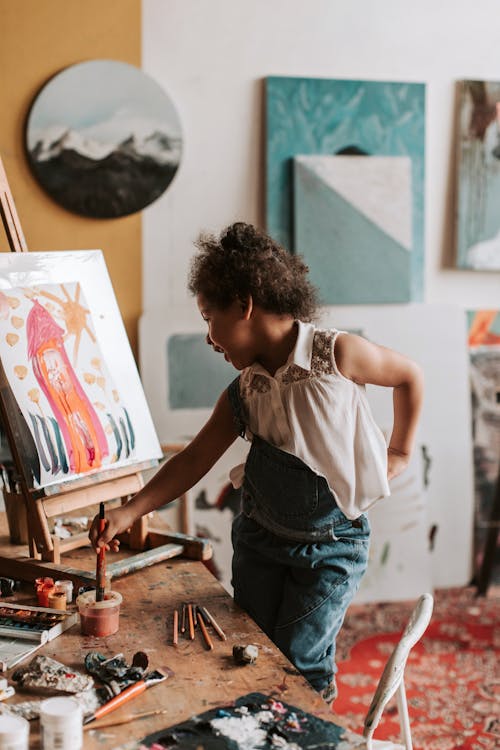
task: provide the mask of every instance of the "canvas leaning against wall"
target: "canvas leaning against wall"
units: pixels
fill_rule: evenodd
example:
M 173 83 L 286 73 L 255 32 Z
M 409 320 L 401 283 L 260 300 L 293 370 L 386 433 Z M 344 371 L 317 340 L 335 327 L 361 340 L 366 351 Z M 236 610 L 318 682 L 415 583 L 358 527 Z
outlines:
M 498 209 L 500 198 L 500 82 L 464 80 L 458 84 L 458 126 L 457 141 L 458 145 L 456 231 L 456 262 L 458 267 L 477 270 L 500 270 L 500 218 Z
M 141 317 L 139 330 L 141 375 L 156 428 L 162 444 L 185 444 L 195 436 L 208 419 L 219 396 L 239 373 L 206 343 L 206 326 L 198 317 L 190 325 L 185 323 L 180 331 L 174 318 L 149 311 Z M 214 555 L 207 564 L 225 588 L 231 592 L 231 526 L 234 516 L 239 512 L 240 492 L 232 487 L 229 478 L 230 470 L 245 461 L 249 446 L 249 442 L 237 439 L 211 469 L 188 493 L 191 522 L 190 532 L 210 539 Z M 168 523 L 172 522 L 165 507 L 160 513 Z
M 500 310 L 476 310 L 467 312 L 468 324 L 468 340 L 470 363 L 471 398 L 472 418 L 472 433 L 474 464 L 475 509 L 474 520 L 474 573 L 478 576 L 482 567 L 488 534 L 498 523 L 495 519 L 495 501 L 500 463 Z M 491 581 L 496 583 L 500 582 L 500 548 L 497 546 L 491 568 Z
M 470 581 L 472 565 L 473 487 L 467 349 L 463 311 L 458 306 L 433 304 L 415 305 L 341 306 L 322 308 L 320 325 L 346 330 L 359 330 L 369 340 L 400 352 L 416 361 L 424 371 L 425 395 L 412 463 L 404 473 L 391 482 L 391 497 L 380 501 L 369 512 L 373 528 L 369 567 L 359 592 L 359 600 L 393 599 L 411 598 L 410 589 L 417 595 L 429 573 L 433 587 L 464 586 Z M 376 421 L 386 435 L 392 428 L 392 389 L 369 385 L 367 395 Z
M 60 483 L 101 472 L 160 458 L 161 451 L 110 281 L 102 253 L 94 251 L 35 253 L 0 253 L 0 358 L 3 371 L 2 405 L 4 417 L 13 429 L 25 479 L 30 489 L 49 488 Z

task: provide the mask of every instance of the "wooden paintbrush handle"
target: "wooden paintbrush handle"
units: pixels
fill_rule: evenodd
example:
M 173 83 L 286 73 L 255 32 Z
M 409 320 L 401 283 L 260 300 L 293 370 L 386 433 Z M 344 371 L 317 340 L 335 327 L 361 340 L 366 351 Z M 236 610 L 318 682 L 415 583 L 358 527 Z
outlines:
M 108 702 L 95 711 L 94 719 L 98 719 L 106 715 L 121 706 L 129 700 L 135 697 L 145 691 L 147 686 L 145 680 L 140 680 L 140 681 L 128 687 Z

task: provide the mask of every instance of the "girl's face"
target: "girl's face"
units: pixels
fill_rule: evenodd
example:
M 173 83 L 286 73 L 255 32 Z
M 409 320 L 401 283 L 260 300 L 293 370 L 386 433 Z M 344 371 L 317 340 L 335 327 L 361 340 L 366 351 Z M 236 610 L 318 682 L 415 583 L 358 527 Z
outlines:
M 235 301 L 227 309 L 219 309 L 210 304 L 202 294 L 197 294 L 197 303 L 201 314 L 208 326 L 208 332 L 206 338 L 207 344 L 211 345 L 215 351 L 223 354 L 226 361 L 231 363 L 236 369 L 241 370 L 253 364 L 256 358 L 255 345 L 252 334 L 251 318 L 247 315 L 245 307 L 239 302 Z

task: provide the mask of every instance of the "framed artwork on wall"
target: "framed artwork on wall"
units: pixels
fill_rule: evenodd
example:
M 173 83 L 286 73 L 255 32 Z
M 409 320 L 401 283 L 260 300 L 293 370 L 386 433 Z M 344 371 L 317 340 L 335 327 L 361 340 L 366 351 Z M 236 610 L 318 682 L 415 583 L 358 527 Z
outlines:
M 318 288 L 323 304 L 359 304 L 398 303 L 423 300 L 424 237 L 425 87 L 422 83 L 388 82 L 305 78 L 270 77 L 266 79 L 266 215 L 268 232 L 288 250 L 302 254 L 310 268 L 311 278 Z
M 477 80 L 465 80 L 458 83 L 457 143 L 458 147 L 456 227 L 456 262 L 458 267 L 475 270 L 500 270 L 500 219 L 498 209 L 500 198 L 500 82 Z
M 162 454 L 101 251 L 0 253 L 0 358 L 3 382 L 0 394 L 4 418 L 10 425 L 16 437 L 25 480 L 29 489 L 43 489 L 48 493 L 58 484 L 98 475 L 105 471 L 157 460 Z
M 172 100 L 155 81 L 133 65 L 113 60 L 93 60 L 71 66 L 54 76 L 39 92 L 32 105 L 27 119 L 26 146 L 29 163 L 36 178 L 53 199 L 70 211 L 92 218 L 114 218 L 139 211 L 159 197 L 169 186 L 180 164 L 182 141 L 180 120 Z

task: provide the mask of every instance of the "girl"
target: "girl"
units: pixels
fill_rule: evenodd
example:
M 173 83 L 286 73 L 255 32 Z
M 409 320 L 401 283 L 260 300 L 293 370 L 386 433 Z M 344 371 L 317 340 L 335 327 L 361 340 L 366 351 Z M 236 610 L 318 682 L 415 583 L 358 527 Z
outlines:
M 187 447 L 164 465 L 147 485 L 124 506 L 108 511 L 106 528 L 100 535 L 97 517 L 88 533 L 94 547 L 118 548 L 116 537 L 141 516 L 177 498 L 201 479 L 239 435 L 252 441 L 245 465 L 231 471 L 232 484 L 243 489 L 241 511 L 232 524 L 234 600 L 244 608 L 327 701 L 335 699 L 335 639 L 367 565 L 370 527 L 364 512 L 378 499 L 389 494 L 388 480 L 402 472 L 409 462 L 422 398 L 422 375 L 416 364 L 400 354 L 348 333 L 318 329 L 310 322 L 317 310 L 316 293 L 309 281 L 305 264 L 251 225 L 236 222 L 219 237 L 201 236 L 190 270 L 189 287 L 208 326 L 207 342 L 242 374 L 222 393 L 207 423 Z M 371 414 L 364 391 L 365 382 L 393 388 L 394 422 L 388 449 Z

